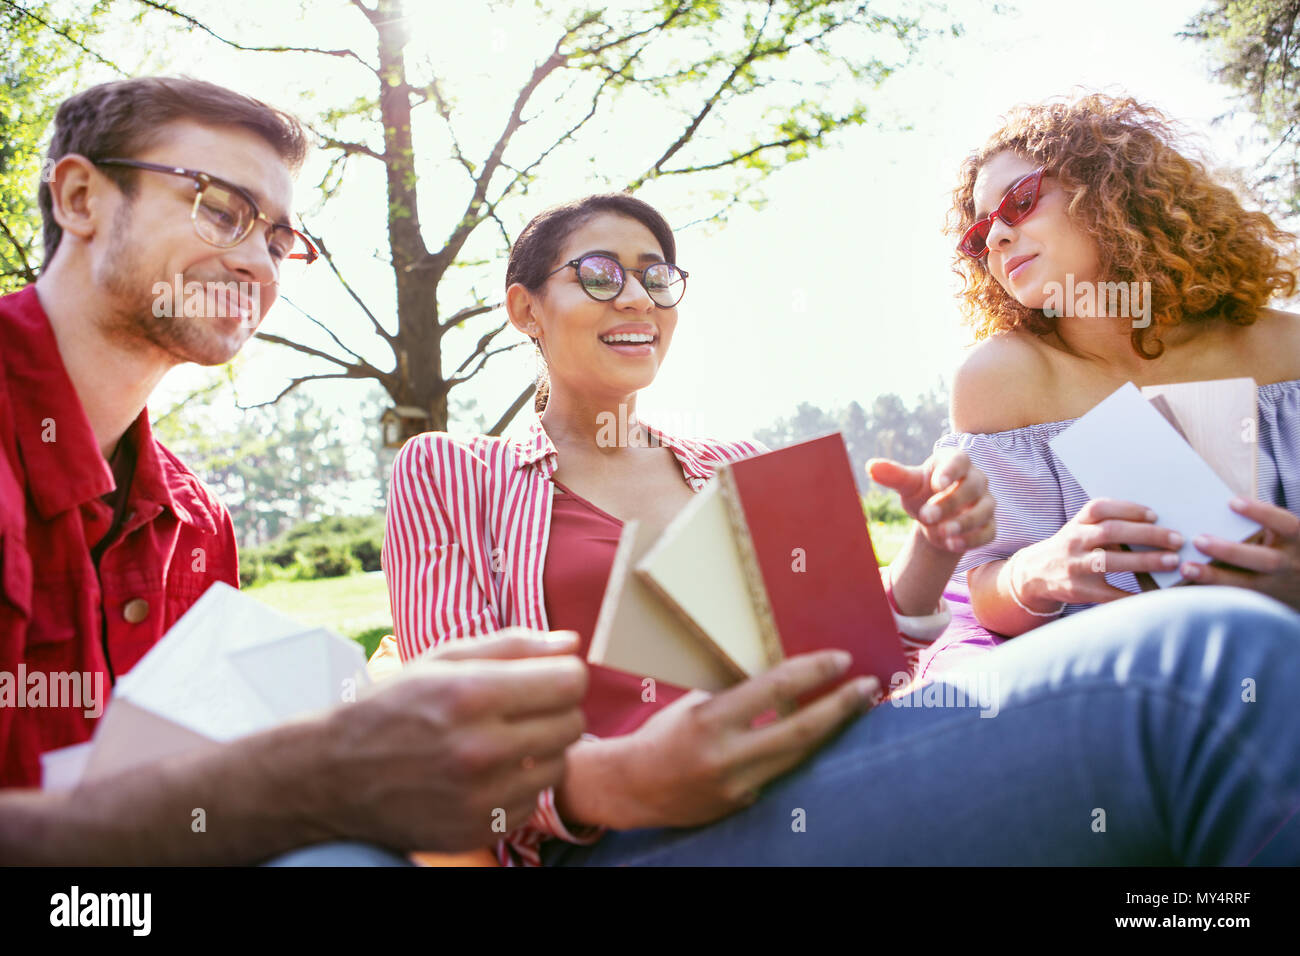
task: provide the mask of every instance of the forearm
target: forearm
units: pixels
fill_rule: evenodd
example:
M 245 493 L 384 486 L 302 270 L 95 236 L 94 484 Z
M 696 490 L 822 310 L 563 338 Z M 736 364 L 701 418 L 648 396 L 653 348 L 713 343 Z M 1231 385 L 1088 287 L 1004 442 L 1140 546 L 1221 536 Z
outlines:
M 52 793 L 34 790 L 0 791 L 0 859 L 12 865 L 102 865 L 251 864 L 296 847 L 337 837 L 309 780 L 321 778 L 319 762 L 328 733 L 323 719 L 299 722 L 241 740 L 85 784 L 72 791 Z
M 1042 594 L 1032 578 L 1015 582 L 1015 592 L 1029 608 L 1042 611 L 1044 616 L 1032 615 L 1022 608 L 1013 595 L 1012 562 L 1004 558 L 968 570 L 967 577 L 973 613 L 980 624 L 989 630 L 1010 637 L 1027 632 L 1056 619 L 1053 609 L 1059 609 L 1061 605 Z
M 945 588 L 955 569 L 960 556 L 934 547 L 926 541 L 918 526 L 913 525 L 911 533 L 891 566 L 892 590 L 895 603 L 900 613 L 907 616 L 925 616 L 934 613 Z

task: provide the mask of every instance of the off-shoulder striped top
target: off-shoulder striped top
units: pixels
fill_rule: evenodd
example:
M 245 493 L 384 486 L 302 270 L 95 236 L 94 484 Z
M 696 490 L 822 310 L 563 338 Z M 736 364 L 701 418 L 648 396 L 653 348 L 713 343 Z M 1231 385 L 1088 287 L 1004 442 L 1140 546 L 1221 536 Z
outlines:
M 968 551 L 959 562 L 954 581 L 964 588 L 967 569 L 1008 557 L 1022 548 L 1051 536 L 1079 512 L 1089 498 L 1054 453 L 1049 442 L 1078 419 L 1071 419 L 1030 425 L 1012 430 L 988 434 L 950 433 L 937 440 L 935 448 L 962 448 L 986 474 L 996 501 L 997 538 L 988 544 Z M 1258 388 L 1258 497 L 1300 515 L 1300 379 L 1263 385 Z M 1140 590 L 1134 575 L 1127 572 L 1109 572 L 1105 578 L 1115 587 L 1134 593 Z M 1089 608 L 1089 604 L 1071 604 L 1064 609 L 1065 616 Z

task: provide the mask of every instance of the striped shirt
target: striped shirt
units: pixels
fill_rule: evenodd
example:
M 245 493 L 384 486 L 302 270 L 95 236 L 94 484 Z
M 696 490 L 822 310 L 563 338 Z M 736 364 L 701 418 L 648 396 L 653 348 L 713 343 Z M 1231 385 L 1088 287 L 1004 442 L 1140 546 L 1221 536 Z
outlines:
M 523 441 L 487 436 L 459 438 L 436 431 L 412 438 L 397 455 L 393 471 L 382 560 L 390 596 L 396 638 L 404 662 L 443 642 L 483 635 L 514 625 L 545 631 L 548 627 L 542 584 L 549 537 L 553 488 L 551 479 L 558 467 L 558 454 L 537 417 Z M 526 825 L 509 833 L 496 847 L 502 865 L 540 865 L 540 843 L 549 837 L 587 845 L 600 838 L 603 827 L 567 827 L 556 810 L 554 790 L 541 792 L 538 807 Z M 670 448 L 692 490 L 701 491 L 720 466 L 767 451 L 760 443 L 674 438 L 646 425 L 651 441 Z M 942 603 L 938 612 L 925 618 L 895 615 L 910 663 L 947 626 L 947 608 Z
M 1016 551 L 1054 535 L 1083 508 L 1089 497 L 1057 457 L 1049 442 L 1078 419 L 1069 419 L 987 434 L 956 433 L 940 437 L 935 448 L 962 448 L 985 474 L 996 502 L 996 539 L 964 554 L 957 566 L 956 582 L 965 587 L 965 572 L 973 567 L 1012 556 Z M 1300 515 L 1300 379 L 1258 386 L 1257 393 L 1258 422 L 1257 477 L 1259 498 Z M 1141 591 L 1134 574 L 1127 572 L 1107 572 L 1105 578 L 1112 586 L 1133 593 Z M 1090 608 L 1092 603 L 1068 604 L 1062 614 L 1069 615 Z

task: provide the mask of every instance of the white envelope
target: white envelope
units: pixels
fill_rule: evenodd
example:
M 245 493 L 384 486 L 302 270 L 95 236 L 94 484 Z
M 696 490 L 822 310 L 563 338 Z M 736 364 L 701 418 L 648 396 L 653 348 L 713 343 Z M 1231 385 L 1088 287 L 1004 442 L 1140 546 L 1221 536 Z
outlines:
M 1130 382 L 1121 387 L 1049 442 L 1055 452 L 1089 497 L 1132 501 L 1155 510 L 1158 526 L 1182 533 L 1185 542 L 1179 552 L 1180 561 L 1207 563 L 1210 559 L 1191 544 L 1193 537 L 1204 534 L 1239 542 L 1259 531 L 1259 525 L 1229 509 L 1228 503 L 1235 493 Z M 1155 572 L 1151 576 L 1162 589 L 1183 580 L 1178 570 Z
M 220 581 L 212 586 L 116 686 L 90 743 L 43 754 L 44 785 L 50 789 L 63 789 L 131 767 L 265 730 L 303 714 L 324 710 L 356 697 L 369 680 L 361 647 L 323 628 L 307 628 Z

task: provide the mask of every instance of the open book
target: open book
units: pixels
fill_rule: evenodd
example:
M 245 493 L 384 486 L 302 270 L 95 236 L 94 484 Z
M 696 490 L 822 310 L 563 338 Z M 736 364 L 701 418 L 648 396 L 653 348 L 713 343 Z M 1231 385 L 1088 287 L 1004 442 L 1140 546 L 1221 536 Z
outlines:
M 1143 504 L 1156 512 L 1158 525 L 1182 533 L 1185 542 L 1179 553 L 1180 560 L 1204 563 L 1208 558 L 1190 543 L 1195 536 L 1205 534 L 1231 540 L 1245 541 L 1260 533 L 1259 525 L 1231 510 L 1228 503 L 1234 496 L 1256 498 L 1256 385 L 1251 378 L 1150 386 L 1139 391 L 1132 383 L 1126 383 L 1051 441 L 1052 448 L 1090 498 L 1111 498 Z M 1143 588 L 1164 587 L 1185 583 L 1178 569 L 1137 576 Z
M 882 583 L 843 439 L 837 433 L 729 464 L 679 513 L 655 542 L 646 541 L 633 521 L 625 526 L 588 655 L 591 662 L 687 687 L 716 690 L 765 671 L 788 656 L 829 648 L 849 650 L 854 662 L 845 679 L 871 674 L 887 686 L 894 674 L 906 670 L 900 640 Z
M 178 620 L 161 640 L 117 684 L 91 741 L 43 754 L 43 786 L 47 789 L 65 789 L 87 780 L 273 727 L 302 714 L 323 710 L 354 699 L 369 682 L 361 647 L 323 628 L 307 628 L 224 583 L 217 582 Z

